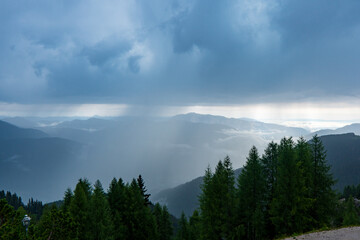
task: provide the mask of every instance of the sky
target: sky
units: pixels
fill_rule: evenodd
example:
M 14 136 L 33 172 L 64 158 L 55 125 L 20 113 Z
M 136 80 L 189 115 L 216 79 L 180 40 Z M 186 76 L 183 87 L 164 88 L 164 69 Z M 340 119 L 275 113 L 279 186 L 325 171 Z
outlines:
M 293 125 L 315 121 L 333 126 L 343 123 L 360 121 L 360 0 L 314 0 L 310 1 L 280 0 L 224 0 L 220 1 L 198 0 L 127 0 L 79 1 L 61 0 L 53 1 L 5 0 L 0 2 L 0 116 L 90 116 L 94 115 L 109 116 L 132 114 L 150 114 L 167 115 L 190 112 L 208 113 L 233 117 L 247 117 Z

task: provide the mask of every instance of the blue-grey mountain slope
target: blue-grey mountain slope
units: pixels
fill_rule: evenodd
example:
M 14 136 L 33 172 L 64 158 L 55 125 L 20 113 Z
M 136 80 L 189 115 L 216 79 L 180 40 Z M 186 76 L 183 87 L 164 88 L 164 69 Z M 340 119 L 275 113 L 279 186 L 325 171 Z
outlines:
M 0 121 L 0 188 L 20 193 L 26 198 L 32 196 L 45 201 L 58 199 L 61 195 L 58 189 L 63 189 L 67 187 L 80 176 L 73 173 L 77 171 L 79 166 L 83 164 L 78 162 L 83 148 L 81 144 L 65 139 L 49 137 L 48 135 L 38 130 L 19 128 L 7 123 Z

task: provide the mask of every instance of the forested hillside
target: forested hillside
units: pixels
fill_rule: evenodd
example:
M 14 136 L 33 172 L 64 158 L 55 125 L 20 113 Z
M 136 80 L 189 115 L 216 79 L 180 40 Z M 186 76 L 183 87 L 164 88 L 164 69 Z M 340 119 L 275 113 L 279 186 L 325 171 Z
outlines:
M 326 161 L 325 149 L 320 138 L 315 135 L 309 144 L 302 138 L 295 142 L 292 138 L 283 138 L 279 144 L 271 142 L 261 157 L 256 147 L 251 148 L 242 172 L 236 175 L 229 157 L 225 157 L 223 161 L 219 161 L 214 171 L 207 167 L 199 196 L 200 205 L 188 219 L 183 213 L 177 225 L 172 219 L 166 205 L 151 205 L 142 175 L 126 184 L 121 178 L 112 180 L 106 192 L 98 180 L 93 186 L 87 179 L 80 179 L 74 190 L 67 189 L 60 207 L 55 204 L 48 206 L 40 213 L 34 213 L 37 205 L 33 200 L 25 207 L 17 196 L 10 193 L 0 192 L 0 227 L 0 239 L 24 239 L 26 235 L 27 239 L 160 239 L 196 240 L 201 239 L 266 239 L 328 227 L 346 226 L 360 223 L 358 212 L 353 198 L 348 195 L 346 200 L 340 200 L 332 188 L 335 182 Z M 21 225 L 21 220 L 26 212 L 31 215 L 32 219 L 27 234 Z M 42 215 L 39 221 L 36 214 Z M 14 209 L 11 205 L 17 204 Z
M 333 187 L 336 191 L 341 192 L 346 185 L 357 185 L 360 181 L 360 137 L 350 133 L 346 134 L 323 136 L 320 137 L 326 150 L 326 158 L 328 163 L 331 167 L 330 171 L 336 181 Z M 186 216 L 190 216 L 192 213 L 199 205 L 198 197 L 201 191 L 200 187 L 203 181 L 203 177 L 200 177 L 174 188 L 164 190 L 154 195 L 153 200 L 167 205 L 172 213 L 177 216 L 180 217 L 182 210 Z M 240 173 L 241 169 L 235 169 L 235 177 Z M 185 200 L 184 196 L 187 196 Z

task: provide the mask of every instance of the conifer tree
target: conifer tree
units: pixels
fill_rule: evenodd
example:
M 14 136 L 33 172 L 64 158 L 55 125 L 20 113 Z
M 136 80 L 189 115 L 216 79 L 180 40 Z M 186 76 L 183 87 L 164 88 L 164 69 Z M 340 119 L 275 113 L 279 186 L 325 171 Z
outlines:
M 206 171 L 203 182 L 201 195 L 199 196 L 202 224 L 202 238 L 207 239 L 211 239 L 232 238 L 234 226 L 234 215 L 235 199 L 234 172 L 231 165 L 230 158 L 226 157 L 223 162 L 220 160 L 213 175 L 209 167 Z
M 335 182 L 331 173 L 330 172 L 330 167 L 326 161 L 326 152 L 320 138 L 316 134 L 311 141 L 312 160 L 313 170 L 313 180 L 311 193 L 311 197 L 314 201 L 312 209 L 313 217 L 317 222 L 316 227 L 321 227 L 329 224 L 332 215 L 335 208 L 336 200 L 336 196 L 332 188 Z
M 112 219 L 112 220 L 114 227 L 114 236 L 115 240 L 117 240 L 124 239 L 126 231 L 126 227 L 124 223 L 124 213 L 126 209 L 125 203 L 126 199 L 125 192 L 125 187 L 124 183 L 122 179 L 116 180 L 116 178 L 115 178 L 111 181 L 108 193 L 108 200 L 110 208 Z
M 71 217 L 69 212 L 66 212 L 62 210 L 57 209 L 56 205 L 52 205 L 45 210 L 45 212 L 41 218 L 39 223 L 34 227 L 34 231 L 33 235 L 35 239 L 44 240 L 50 239 L 67 240 L 74 240 L 78 239 L 77 236 L 78 232 L 77 231 L 78 227 Z
M 275 226 L 278 235 L 285 234 L 300 233 L 304 231 L 304 226 L 308 220 L 305 213 L 309 206 L 309 202 L 305 195 L 305 190 L 300 167 L 296 159 L 296 154 L 294 144 L 292 138 L 283 138 L 280 143 L 279 148 L 279 154 L 278 165 L 274 197 L 271 204 L 270 212 L 272 221 Z
M 359 225 L 360 223 L 360 219 L 358 213 L 357 213 L 353 197 L 351 195 L 346 202 L 345 211 L 343 222 L 343 226 Z
M 89 211 L 90 215 L 89 221 L 90 227 L 90 239 L 99 240 L 109 240 L 113 239 L 112 234 L 113 236 L 113 227 L 112 225 L 110 209 L 101 184 L 99 180 L 96 180 L 94 187 L 94 191 L 91 198 Z
M 202 191 L 200 197 L 199 195 L 199 200 L 201 215 L 201 225 L 202 223 L 201 231 L 201 235 L 203 239 L 218 239 L 215 237 L 213 238 L 215 232 L 215 228 L 212 227 L 214 223 L 214 218 L 216 218 L 214 210 L 215 210 L 213 205 L 212 200 L 215 196 L 215 193 L 212 187 L 212 182 L 213 174 L 210 169 L 209 165 L 205 172 L 205 174 L 203 180 L 203 184 L 201 185 L 201 189 Z
M 310 146 L 303 137 L 300 137 L 295 147 L 297 164 L 299 168 L 301 174 L 301 178 L 298 180 L 302 182 L 305 202 L 303 202 L 308 204 L 302 213 L 303 217 L 306 221 L 303 222 L 303 227 L 304 231 L 309 231 L 313 229 L 316 225 L 316 219 L 314 219 L 312 215 L 313 211 L 313 205 L 315 200 L 311 193 L 313 186 L 313 181 L 314 177 L 313 172 L 312 155 L 311 151 Z
M 189 240 L 190 238 L 189 224 L 187 219 L 183 211 L 182 213 L 179 222 L 179 229 L 176 236 L 176 240 Z
M 152 239 L 156 239 L 157 234 L 156 230 L 156 226 L 155 217 L 151 213 L 150 208 L 144 205 L 144 199 L 142 195 L 141 190 L 137 183 L 137 182 L 134 178 L 130 185 L 128 184 L 125 188 L 125 210 L 122 217 L 126 232 L 125 233 L 125 239 L 133 240 Z
M 263 167 L 264 177 L 266 187 L 264 192 L 265 194 L 265 211 L 264 216 L 265 232 L 267 236 L 271 239 L 275 237 L 275 228 L 270 218 L 270 208 L 272 200 L 274 197 L 276 181 L 277 172 L 278 164 L 278 154 L 279 156 L 278 144 L 272 141 L 268 145 L 263 154 L 261 159 L 261 163 Z
M 166 206 L 161 207 L 159 203 L 156 203 L 154 206 L 153 211 L 154 217 L 155 215 L 156 223 L 158 238 L 160 240 L 170 240 L 171 238 L 173 229 L 172 228 L 172 224 L 170 220 L 170 215 Z
M 139 175 L 137 179 L 137 183 L 139 187 L 141 190 L 142 195 L 144 199 L 144 202 L 145 206 L 149 206 L 150 204 L 150 199 L 149 201 L 150 194 L 147 194 L 147 189 L 146 189 L 144 181 L 141 175 Z
M 87 180 L 84 180 L 80 179 L 75 188 L 74 192 L 74 196 L 71 202 L 70 209 L 71 216 L 78 225 L 79 239 L 80 240 L 84 239 L 85 240 L 90 238 L 89 234 L 90 230 L 89 224 L 89 209 L 91 196 L 91 192 L 90 191 L 91 187 Z
M 18 230 L 18 226 L 17 225 L 21 224 L 21 219 L 18 219 L 16 212 L 12 206 L 8 204 L 6 200 L 4 199 L 0 199 L 0 235 L 1 239 L 8 240 L 16 239 L 20 239 L 21 236 Z M 19 220 L 19 222 L 16 221 Z
M 69 187 L 65 192 L 64 197 L 64 202 L 62 206 L 63 211 L 66 212 L 70 210 L 71 202 L 73 197 L 73 193 Z
M 259 156 L 256 147 L 252 147 L 249 153 L 246 164 L 245 164 L 241 173 L 238 178 L 238 193 L 239 203 L 241 221 L 244 226 L 245 230 L 246 239 L 255 240 L 260 239 L 264 239 L 265 235 L 265 221 L 264 217 L 265 201 L 265 197 L 266 182 L 265 182 L 263 166 L 261 165 Z
M 192 240 L 199 240 L 200 238 L 201 219 L 199 212 L 196 210 L 195 209 L 192 215 L 189 220 L 189 239 Z

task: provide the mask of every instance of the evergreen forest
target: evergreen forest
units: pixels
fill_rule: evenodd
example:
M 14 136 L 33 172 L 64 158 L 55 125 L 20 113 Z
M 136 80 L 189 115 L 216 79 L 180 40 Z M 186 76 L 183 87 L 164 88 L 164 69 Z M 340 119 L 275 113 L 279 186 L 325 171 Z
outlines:
M 67 188 L 62 201 L 45 205 L 31 198 L 25 206 L 21 198 L 9 192 L 0 191 L 0 239 L 8 240 L 19 239 L 47 240 L 52 239 L 65 240 L 69 239 L 88 240 L 138 240 L 142 239 L 163 240 L 197 240 L 246 239 L 250 240 L 265 239 L 272 239 L 315 230 L 356 225 L 360 224 L 358 200 L 359 194 L 359 186 L 347 186 L 342 194 L 336 193 L 333 188 L 335 181 L 326 160 L 326 151 L 319 137 L 315 135 L 308 143 L 303 137 L 296 141 L 291 138 L 284 138 L 278 143 L 270 142 L 261 156 L 255 146 L 250 149 L 246 162 L 239 176 L 235 176 L 230 158 L 226 157 L 218 163 L 214 171 L 209 166 L 205 171 L 204 181 L 201 187 L 201 193 L 198 197 L 199 207 L 191 216 L 181 215 L 180 219 L 175 219 L 165 205 L 153 204 L 149 199 L 144 179 L 140 176 L 128 183 L 114 177 L 106 191 L 99 180 L 92 184 L 86 179 L 80 179 L 73 190 Z M 26 230 L 22 223 L 25 213 L 31 217 L 30 225 Z

